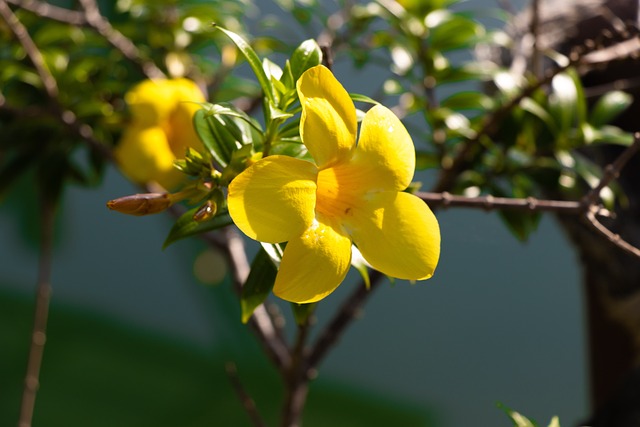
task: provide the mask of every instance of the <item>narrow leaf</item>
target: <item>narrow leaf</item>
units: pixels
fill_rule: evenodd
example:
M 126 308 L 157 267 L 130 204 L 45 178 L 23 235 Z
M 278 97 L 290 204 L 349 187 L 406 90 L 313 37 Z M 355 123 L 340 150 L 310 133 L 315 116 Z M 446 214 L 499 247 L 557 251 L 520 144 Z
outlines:
M 297 81 L 302 74 L 308 69 L 314 66 L 319 65 L 322 61 L 322 53 L 320 48 L 314 39 L 308 39 L 299 45 L 292 54 L 290 61 L 291 72 L 293 77 L 293 82 Z
M 595 127 L 599 127 L 609 123 L 630 106 L 633 100 L 632 96 L 622 91 L 611 91 L 599 98 L 590 114 L 589 123 Z
M 349 95 L 354 102 L 360 102 L 372 104 L 376 105 L 380 103 L 379 102 L 365 95 L 359 94 L 350 93 Z
M 196 207 L 184 213 L 176 222 L 170 231 L 163 245 L 163 249 L 178 240 L 195 235 L 218 229 L 232 224 L 233 223 L 227 212 L 221 212 L 210 220 L 199 222 L 194 219 L 194 215 L 200 207 Z
M 196 133 L 215 161 L 222 167 L 226 167 L 231 158 L 231 154 L 233 150 L 222 143 L 220 135 L 215 125 L 210 121 L 212 116 L 204 109 L 199 109 L 194 115 L 193 122 Z
M 262 247 L 255 257 L 252 263 L 250 272 L 246 282 L 242 288 L 241 297 L 241 306 L 242 322 L 247 323 L 256 308 L 263 303 L 271 291 L 273 287 L 277 273 L 277 269 L 271 257 Z
M 230 38 L 238 48 L 245 58 L 252 69 L 265 95 L 270 102 L 274 104 L 276 103 L 275 97 L 271 83 L 264 70 L 260 59 L 249 43 L 237 34 L 220 26 L 214 25 L 214 26 Z

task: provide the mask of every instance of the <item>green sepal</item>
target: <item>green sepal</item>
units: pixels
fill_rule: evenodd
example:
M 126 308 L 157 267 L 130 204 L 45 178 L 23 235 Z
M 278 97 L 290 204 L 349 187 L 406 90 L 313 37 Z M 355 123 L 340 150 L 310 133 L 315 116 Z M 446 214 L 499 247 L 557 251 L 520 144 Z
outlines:
M 291 302 L 291 306 L 295 321 L 298 326 L 302 326 L 306 324 L 309 318 L 313 313 L 317 304 L 317 303 L 302 304 L 292 303 Z
M 263 246 L 256 255 L 251 265 L 251 269 L 248 277 L 242 288 L 240 301 L 242 322 L 246 324 L 257 307 L 262 304 L 271 292 L 274 285 L 276 276 L 278 271 L 272 257 L 265 249 L 263 244 Z
M 317 42 L 313 39 L 308 39 L 300 44 L 293 53 L 290 60 L 290 68 L 294 84 L 306 70 L 307 70 L 322 63 L 322 52 Z
M 268 100 L 272 103 L 276 104 L 275 95 L 271 83 L 264 70 L 260 59 L 249 43 L 236 33 L 214 24 L 214 27 L 220 30 L 234 42 L 247 61 L 256 76 L 259 84 Z
M 196 207 L 187 211 L 182 215 L 180 217 L 173 226 L 163 244 L 163 249 L 178 240 L 195 235 L 211 231 L 231 225 L 233 222 L 226 211 L 219 212 L 218 214 L 209 220 L 199 222 L 194 219 L 194 216 L 200 207 Z

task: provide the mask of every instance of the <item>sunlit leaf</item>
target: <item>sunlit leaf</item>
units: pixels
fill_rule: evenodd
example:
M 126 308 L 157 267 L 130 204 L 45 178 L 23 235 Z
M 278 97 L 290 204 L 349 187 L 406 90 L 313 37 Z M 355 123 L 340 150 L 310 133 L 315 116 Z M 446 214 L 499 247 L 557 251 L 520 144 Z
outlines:
M 308 69 L 314 66 L 319 65 L 322 61 L 322 53 L 320 48 L 314 39 L 308 39 L 302 43 L 296 48 L 291 57 L 290 62 L 291 71 L 294 82 L 298 80 L 301 75 Z
M 589 123 L 595 127 L 599 127 L 609 123 L 625 110 L 626 110 L 633 101 L 633 97 L 625 92 L 619 91 L 610 91 L 599 98 L 591 111 L 589 118 Z
M 220 26 L 214 27 L 217 28 L 230 38 L 236 45 L 247 61 L 254 73 L 265 95 L 270 102 L 275 104 L 275 97 L 273 87 L 262 66 L 262 62 L 249 43 L 237 34 Z

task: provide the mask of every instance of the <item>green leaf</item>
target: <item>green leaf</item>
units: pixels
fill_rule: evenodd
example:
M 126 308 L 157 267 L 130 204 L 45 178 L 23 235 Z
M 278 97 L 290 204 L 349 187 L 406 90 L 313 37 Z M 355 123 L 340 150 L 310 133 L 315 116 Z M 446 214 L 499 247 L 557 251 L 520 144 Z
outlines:
M 262 63 L 260 59 L 249 43 L 237 34 L 220 26 L 214 25 L 214 26 L 230 38 L 236 45 L 247 61 L 254 73 L 265 95 L 270 102 L 274 104 L 276 103 L 273 87 L 263 68 Z
M 318 303 L 303 304 L 291 303 L 292 311 L 297 325 L 302 326 L 307 322 L 309 318 L 313 313 L 317 304 Z
M 352 255 L 351 264 L 360 274 L 367 289 L 370 289 L 371 283 L 370 281 L 368 265 L 358 249 L 352 246 Z
M 440 9 L 430 13 L 425 19 L 427 26 L 431 28 L 430 43 L 431 41 L 431 48 L 437 51 L 447 51 L 466 47 L 472 43 L 475 38 L 483 34 L 483 28 L 479 24 L 468 18 L 458 14 L 453 14 L 445 10 Z
M 498 214 L 504 222 L 511 233 L 521 241 L 526 241 L 530 234 L 536 231 L 542 215 L 538 212 L 528 213 L 530 212 L 521 212 L 501 210 Z
M 273 287 L 275 280 L 278 271 L 274 262 L 263 246 L 256 255 L 252 263 L 249 275 L 245 283 L 242 287 L 240 305 L 241 303 L 242 322 L 247 323 L 256 308 L 263 303 L 270 293 Z
M 211 120 L 212 116 L 204 109 L 199 109 L 194 115 L 193 122 L 196 133 L 215 161 L 222 167 L 226 167 L 230 160 L 234 147 L 228 145 L 222 137 L 217 125 Z
M 440 163 L 440 160 L 437 154 L 423 151 L 416 151 L 416 164 L 415 168 L 418 170 L 433 169 L 439 167 Z
M 619 91 L 608 92 L 598 99 L 591 112 L 589 119 L 590 124 L 595 127 L 599 127 L 609 123 L 625 110 L 626 110 L 633 101 L 633 97 L 625 92 Z
M 491 98 L 480 92 L 466 91 L 464 92 L 458 92 L 444 99 L 441 103 L 442 106 L 453 110 L 488 110 L 492 108 L 493 104 Z
M 194 220 L 193 216 L 200 207 L 196 207 L 187 211 L 182 215 L 180 217 L 173 226 L 163 245 L 163 249 L 178 240 L 195 235 L 225 227 L 232 224 L 233 222 L 226 211 L 221 212 L 211 219 L 207 221 L 198 222 Z
M 290 64 L 293 80 L 295 83 L 305 71 L 314 66 L 319 65 L 322 61 L 322 52 L 316 41 L 313 39 L 308 39 L 300 44 L 293 53 L 290 60 Z
M 535 101 L 531 98 L 524 98 L 520 103 L 520 107 L 524 110 L 533 115 L 542 121 L 547 127 L 550 132 L 554 135 L 558 135 L 558 130 L 555 119 L 550 115 L 548 111 Z
M 360 94 L 350 93 L 349 95 L 354 102 L 360 102 L 372 104 L 376 105 L 380 104 L 379 102 L 365 95 Z
M 579 97 L 576 83 L 571 76 L 565 73 L 561 73 L 553 77 L 551 85 L 553 90 L 549 97 L 549 109 L 552 116 L 557 124 L 559 133 L 564 135 L 571 128 L 576 126 L 576 121 L 578 110 Z
M 598 144 L 602 143 L 628 146 L 633 143 L 634 138 L 632 133 L 626 132 L 619 128 L 614 126 L 603 126 L 599 128 L 593 128 L 588 124 L 583 125 L 583 132 L 585 139 L 585 143 L 590 144 Z
M 519 413 L 514 411 L 502 404 L 498 404 L 498 406 L 511 420 L 514 424 L 512 425 L 515 427 L 538 427 L 537 424 L 531 421 Z

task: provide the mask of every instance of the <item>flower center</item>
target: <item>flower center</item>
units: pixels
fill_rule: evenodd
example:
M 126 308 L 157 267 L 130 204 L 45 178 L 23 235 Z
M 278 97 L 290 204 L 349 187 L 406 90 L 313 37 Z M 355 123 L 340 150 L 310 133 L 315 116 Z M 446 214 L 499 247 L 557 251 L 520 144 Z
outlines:
M 317 180 L 316 203 L 316 213 L 332 219 L 339 219 L 353 214 L 352 210 L 356 205 L 359 198 L 357 194 L 359 183 L 348 172 L 345 167 L 335 166 L 319 171 Z

